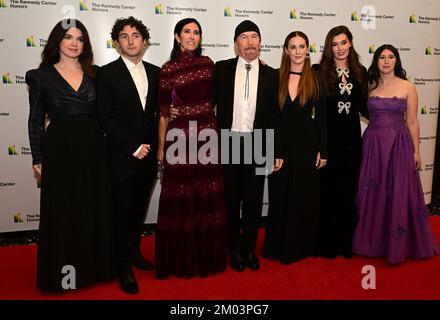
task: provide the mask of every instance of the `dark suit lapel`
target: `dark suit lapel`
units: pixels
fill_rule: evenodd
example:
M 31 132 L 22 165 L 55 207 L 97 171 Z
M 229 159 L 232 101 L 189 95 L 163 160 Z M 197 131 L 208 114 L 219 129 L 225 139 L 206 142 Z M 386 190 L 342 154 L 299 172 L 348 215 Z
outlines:
M 145 110 L 146 112 L 147 108 L 150 104 L 156 89 L 156 88 L 155 84 L 157 80 L 155 76 L 151 70 L 148 65 L 144 60 L 143 63 L 146 72 L 148 84 L 148 89 L 146 103 Z
M 258 77 L 257 94 L 256 108 L 254 120 L 254 128 L 256 127 L 255 124 L 257 124 L 260 118 L 260 115 L 264 108 L 263 104 L 265 91 L 266 83 L 266 71 L 265 67 L 261 62 L 259 59 L 259 73 Z
M 257 97 L 256 106 L 257 110 L 261 107 L 260 105 L 264 100 L 263 95 L 264 97 L 264 89 L 266 85 L 265 81 L 266 77 L 266 70 L 264 65 L 259 60 L 259 73 L 258 80 L 257 93 Z
M 231 120 L 230 126 L 232 126 L 233 117 L 234 101 L 235 85 L 236 71 L 238 60 L 238 55 L 235 59 L 231 60 L 231 61 L 225 73 L 225 78 L 227 85 L 225 92 L 226 94 L 227 99 L 228 99 L 226 104 L 229 108 L 228 112 Z
M 141 111 L 144 111 L 136 86 L 132 77 L 125 63 L 122 59 L 121 56 L 118 60 L 120 69 L 121 71 L 121 84 L 122 86 L 125 82 L 125 85 L 128 90 L 127 94 L 132 97 L 137 97 L 132 100 L 132 101 L 136 101 L 137 108 L 140 108 Z

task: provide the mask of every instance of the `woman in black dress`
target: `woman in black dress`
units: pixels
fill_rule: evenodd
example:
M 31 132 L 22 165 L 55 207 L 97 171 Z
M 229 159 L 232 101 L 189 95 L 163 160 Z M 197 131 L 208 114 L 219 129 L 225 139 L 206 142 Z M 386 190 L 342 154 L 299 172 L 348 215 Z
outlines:
M 327 157 L 326 150 L 326 120 L 325 95 L 317 76 L 311 70 L 310 59 L 308 51 L 309 43 L 307 36 L 299 30 L 291 33 L 286 37 L 279 74 L 280 83 L 279 88 L 279 102 L 281 111 L 279 124 L 281 145 L 284 161 L 281 169 L 269 176 L 269 207 L 268 222 L 262 256 L 279 260 L 285 265 L 314 255 L 317 239 L 320 182 L 319 175 L 320 169 L 325 166 Z
M 34 171 L 41 179 L 40 218 L 37 266 L 37 287 L 44 291 L 59 291 L 66 289 L 78 288 L 100 281 L 112 279 L 114 274 L 113 251 L 113 229 L 111 217 L 110 196 L 104 135 L 96 120 L 95 87 L 96 70 L 92 66 L 93 55 L 87 30 L 80 21 L 69 19 L 58 22 L 52 31 L 42 54 L 42 61 L 38 69 L 31 70 L 26 73 L 26 82 L 29 86 L 30 115 L 28 124 Z M 49 123 L 45 130 L 45 119 L 47 115 Z
M 328 93 L 327 98 L 328 156 L 327 166 L 321 172 L 321 203 L 317 255 L 329 258 L 334 258 L 339 255 L 348 258 L 352 258 L 352 241 L 356 220 L 355 203 L 361 159 L 361 130 L 359 113 L 368 118 L 367 109 L 367 84 L 366 69 L 360 64 L 358 55 L 353 46 L 353 37 L 349 29 L 345 26 L 338 26 L 331 29 L 327 34 L 320 64 L 312 67 L 318 71 L 325 84 Z

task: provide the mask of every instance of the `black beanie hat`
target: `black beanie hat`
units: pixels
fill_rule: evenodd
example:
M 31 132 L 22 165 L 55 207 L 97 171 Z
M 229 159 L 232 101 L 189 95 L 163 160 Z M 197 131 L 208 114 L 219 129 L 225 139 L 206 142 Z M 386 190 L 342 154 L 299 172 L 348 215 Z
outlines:
M 256 32 L 259 36 L 261 39 L 261 34 L 259 29 L 257 25 L 253 22 L 249 20 L 244 20 L 235 28 L 234 41 L 235 42 L 237 38 L 240 34 L 245 32 L 252 31 Z

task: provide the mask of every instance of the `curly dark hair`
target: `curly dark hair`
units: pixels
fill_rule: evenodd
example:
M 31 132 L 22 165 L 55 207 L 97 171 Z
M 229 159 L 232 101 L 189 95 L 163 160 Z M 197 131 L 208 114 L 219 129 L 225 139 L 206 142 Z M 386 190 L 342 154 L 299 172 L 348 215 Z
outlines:
M 112 28 L 111 35 L 112 40 L 114 41 L 118 41 L 119 35 L 119 34 L 123 29 L 124 27 L 128 25 L 131 27 L 135 27 L 140 33 L 144 41 L 145 39 L 147 43 L 147 45 L 151 44 L 149 42 L 150 37 L 149 30 L 142 22 L 142 21 L 137 19 L 132 16 L 131 16 L 127 18 L 121 18 L 116 20 Z
M 42 59 L 40 66 L 44 66 L 56 64 L 60 58 L 59 45 L 70 28 L 78 28 L 82 33 L 84 44 L 83 51 L 79 57 L 79 61 L 83 70 L 89 77 L 94 78 L 95 74 L 92 67 L 93 57 L 93 53 L 89 35 L 87 30 L 83 24 L 79 20 L 73 19 L 65 19 L 58 22 L 52 30 L 41 55 Z
M 379 84 L 380 75 L 380 71 L 378 65 L 378 61 L 380 56 L 384 50 L 389 50 L 393 53 L 396 58 L 396 62 L 394 70 L 394 75 L 402 79 L 406 80 L 406 72 L 403 68 L 398 50 L 391 44 L 382 44 L 375 52 L 371 64 L 368 70 L 368 78 L 371 89 L 369 90 L 373 90 L 377 88 Z

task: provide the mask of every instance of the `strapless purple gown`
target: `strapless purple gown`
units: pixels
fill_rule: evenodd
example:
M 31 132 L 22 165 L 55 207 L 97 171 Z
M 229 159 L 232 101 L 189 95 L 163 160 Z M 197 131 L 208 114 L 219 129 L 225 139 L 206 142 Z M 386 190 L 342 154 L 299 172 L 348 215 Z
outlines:
M 419 174 L 415 167 L 412 141 L 404 120 L 404 113 L 406 109 L 406 100 L 398 98 L 369 97 L 368 108 L 370 116 L 368 127 L 364 134 L 363 140 L 362 161 L 357 198 L 358 216 L 358 222 L 353 241 L 353 250 L 356 254 L 373 257 L 378 256 L 387 256 L 388 262 L 393 264 L 403 262 L 407 256 L 418 258 L 427 257 L 439 254 L 440 250 L 433 235 L 428 221 L 429 215 L 428 209 L 425 205 Z

